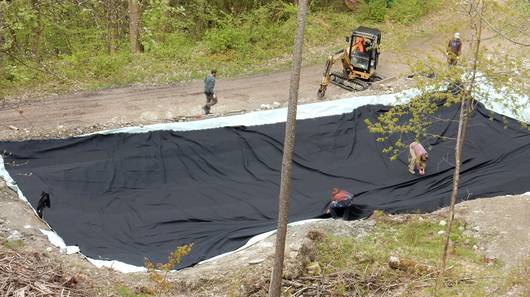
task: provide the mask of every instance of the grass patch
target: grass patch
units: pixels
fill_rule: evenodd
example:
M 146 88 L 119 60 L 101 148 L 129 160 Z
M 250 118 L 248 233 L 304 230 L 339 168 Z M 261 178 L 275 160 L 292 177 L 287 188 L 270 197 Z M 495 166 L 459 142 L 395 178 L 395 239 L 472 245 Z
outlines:
M 133 290 L 127 287 L 121 285 L 116 288 L 116 291 L 119 297 L 149 297 L 154 295 L 145 294 L 141 293 L 137 293 Z
M 328 235 L 317 246 L 317 260 L 322 268 L 324 279 L 329 276 L 335 289 L 343 295 L 391 292 L 396 289 L 406 295 L 431 296 L 441 259 L 444 235 L 439 231 L 445 231 L 447 226 L 440 226 L 438 220 L 430 218 L 426 219 L 420 216 L 407 216 L 406 222 L 399 222 L 378 218 L 375 229 L 366 238 L 359 240 Z M 502 264 L 488 264 L 479 256 L 474 253 L 472 247 L 475 243 L 474 239 L 464 234 L 463 224 L 456 222 L 451 238 L 450 253 L 447 272 L 443 287 L 438 296 L 502 296 L 511 285 L 502 285 L 503 274 L 501 270 Z M 522 272 L 516 272 L 512 278 L 514 284 L 521 283 Z M 493 284 L 497 284 L 496 293 L 492 294 Z M 397 258 L 399 262 L 392 262 Z
M 23 241 L 21 240 L 9 241 L 11 240 L 5 240 L 2 242 L 2 246 L 6 247 L 6 248 L 14 250 L 18 250 L 22 248 L 24 245 Z

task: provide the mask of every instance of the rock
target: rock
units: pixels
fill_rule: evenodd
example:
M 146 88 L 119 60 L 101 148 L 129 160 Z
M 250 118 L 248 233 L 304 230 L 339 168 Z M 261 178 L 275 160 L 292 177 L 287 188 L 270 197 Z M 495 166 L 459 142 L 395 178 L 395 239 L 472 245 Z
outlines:
M 260 109 L 264 110 L 271 109 L 272 107 L 271 105 L 267 104 L 261 104 L 260 107 Z
M 473 247 L 473 250 L 478 250 L 478 246 L 477 245 L 473 245 L 472 249 Z
M 281 107 L 281 103 L 274 101 L 272 105 L 274 107 L 272 108 L 277 108 Z
M 463 233 L 464 236 L 473 237 L 474 233 L 470 230 L 465 230 Z
M 141 119 L 145 121 L 155 121 L 159 120 L 159 118 L 157 114 L 153 112 L 146 111 L 141 114 Z
M 443 230 L 439 230 L 441 231 L 438 231 L 438 235 L 442 235 L 446 233 L 447 232 Z
M 478 232 L 480 231 L 480 227 L 478 226 L 474 226 L 472 229 L 473 231 Z
M 488 264 L 489 265 L 493 265 L 497 259 L 497 257 L 493 255 L 489 254 L 484 256 L 484 262 Z
M 440 226 L 444 226 L 448 223 L 444 220 L 441 220 L 439 223 Z
M 75 275 L 71 277 L 70 277 L 67 281 L 63 283 L 63 287 L 64 286 L 68 288 L 73 288 L 79 283 L 80 279 L 79 275 Z
M 285 268 L 283 273 L 283 277 L 287 279 L 296 279 L 305 273 L 302 264 L 295 260 L 290 260 L 285 264 Z
M 22 240 L 23 238 L 21 233 L 16 230 L 12 231 L 10 235 L 7 238 L 8 241 L 15 241 Z
M 155 289 L 145 286 L 140 286 L 135 289 L 135 291 L 139 294 L 155 295 L 157 293 Z
M 30 229 L 33 227 L 30 225 L 26 225 L 25 224 L 24 229 Z
M 308 274 L 313 275 L 320 275 L 322 271 L 320 266 L 318 262 L 310 262 L 306 267 Z
M 311 230 L 307 232 L 306 237 L 313 241 L 320 241 L 324 239 L 325 237 L 325 236 L 322 232 L 315 230 Z
M 273 242 L 264 242 L 260 244 L 262 247 L 267 248 L 272 248 L 274 246 Z
M 261 263 L 265 261 L 265 259 L 263 258 L 258 258 L 260 259 L 255 259 L 248 262 L 248 264 L 253 265 Z
M 14 290 L 14 295 L 12 296 L 17 297 L 25 297 L 26 295 L 26 291 L 28 288 L 26 285 L 25 287 L 18 289 L 15 291 Z
M 434 268 L 430 266 L 422 263 L 417 262 L 411 259 L 404 258 L 400 258 L 395 256 L 391 256 L 389 259 L 388 264 L 390 268 L 399 270 L 412 273 L 419 272 L 425 272 L 432 271 Z
M 19 129 L 19 128 L 12 125 L 9 125 L 8 127 L 13 130 L 14 130 L 18 131 Z
M 493 261 L 497 259 L 497 257 L 490 252 L 488 251 L 487 255 L 486 253 L 485 259 L 490 260 L 488 261 Z
M 292 251 L 297 251 L 301 248 L 301 244 L 299 243 L 293 243 L 289 245 L 289 249 Z
M 172 120 L 174 116 L 172 112 L 168 111 L 165 113 L 165 119 L 168 120 Z

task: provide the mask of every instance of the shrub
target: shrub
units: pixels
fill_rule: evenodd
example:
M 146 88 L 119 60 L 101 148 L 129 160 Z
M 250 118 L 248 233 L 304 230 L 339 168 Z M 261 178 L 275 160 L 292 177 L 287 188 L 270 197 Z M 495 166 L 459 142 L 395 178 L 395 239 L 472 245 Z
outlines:
M 436 1 L 430 0 L 394 0 L 391 8 L 388 12 L 388 16 L 390 20 L 396 22 L 407 25 L 412 23 L 418 19 L 426 14 Z
M 367 0 L 361 3 L 358 14 L 361 20 L 367 20 L 371 21 L 380 22 L 384 20 L 387 13 L 387 2 L 384 0 Z
M 167 274 L 175 268 L 181 261 L 182 257 L 190 253 L 192 248 L 192 244 L 176 247 L 175 251 L 171 252 L 166 263 L 161 263 L 155 264 L 148 259 L 145 260 L 144 265 L 148 271 L 148 275 L 149 279 L 153 284 L 153 290 L 158 297 L 166 293 L 171 289 L 171 285 L 167 279 Z
M 439 0 L 365 0 L 359 7 L 358 15 L 361 20 L 379 22 L 383 21 L 387 18 L 391 21 L 407 25 L 412 23 L 433 10 L 439 8 L 441 1 Z
M 98 55 L 91 58 L 89 63 L 91 72 L 95 79 L 99 79 L 112 77 L 117 72 L 128 64 L 131 60 L 131 55 L 127 52 L 120 52 L 115 54 L 109 55 Z

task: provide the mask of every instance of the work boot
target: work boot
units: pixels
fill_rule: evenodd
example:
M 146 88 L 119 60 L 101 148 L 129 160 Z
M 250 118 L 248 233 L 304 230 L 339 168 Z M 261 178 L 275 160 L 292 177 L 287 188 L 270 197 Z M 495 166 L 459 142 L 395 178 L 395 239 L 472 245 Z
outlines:
M 410 169 L 409 170 L 409 174 L 410 172 L 413 176 L 415 173 L 415 171 Z
M 204 112 L 205 115 L 207 115 L 211 112 L 209 112 L 209 108 L 207 106 L 203 106 L 202 108 Z

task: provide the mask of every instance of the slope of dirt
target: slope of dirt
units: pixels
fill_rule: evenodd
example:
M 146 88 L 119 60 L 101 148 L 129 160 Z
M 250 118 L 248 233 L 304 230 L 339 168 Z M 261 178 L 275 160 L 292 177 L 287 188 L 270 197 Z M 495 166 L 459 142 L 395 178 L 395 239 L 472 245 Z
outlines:
M 503 196 L 492 199 L 485 199 L 468 201 L 459 205 L 456 217 L 460 217 L 470 224 L 469 232 L 473 234 L 478 240 L 477 248 L 488 258 L 492 260 L 499 259 L 505 264 L 504 268 L 509 269 L 521 264 L 526 259 L 530 259 L 530 195 L 522 195 L 520 196 Z

